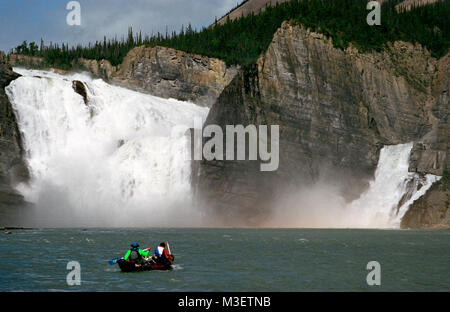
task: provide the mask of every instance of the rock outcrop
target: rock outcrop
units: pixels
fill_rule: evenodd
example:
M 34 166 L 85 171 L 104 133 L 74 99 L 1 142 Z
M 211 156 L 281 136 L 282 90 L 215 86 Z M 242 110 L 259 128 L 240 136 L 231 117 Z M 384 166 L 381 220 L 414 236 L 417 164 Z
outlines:
M 448 105 L 444 86 L 437 94 L 432 90 L 438 76 L 441 82 L 448 79 L 448 71 L 421 46 L 397 41 L 384 51 L 363 54 L 351 47 L 344 51 L 334 48 L 331 41 L 322 35 L 285 22 L 276 33 L 270 47 L 257 61 L 257 68 L 243 69 L 221 95 L 211 110 L 206 125 L 215 124 L 223 126 L 227 124 L 263 124 L 280 126 L 280 165 L 277 171 L 269 174 L 259 171 L 259 166 L 232 162 L 203 161 L 199 167 L 197 192 L 202 204 L 222 216 L 224 223 L 254 224 L 270 215 L 274 199 L 288 189 L 312 184 L 324 175 L 329 182 L 340 186 L 342 192 L 348 200 L 354 199 L 364 190 L 376 167 L 380 148 L 384 145 L 417 142 L 411 169 L 420 173 L 442 174 L 448 166 L 447 113 Z M 240 203 L 242 198 L 246 199 L 245 204 Z
M 218 59 L 188 53 L 169 48 L 161 47 L 148 47 L 143 46 L 132 49 L 126 56 L 116 72 L 111 75 L 110 80 L 114 83 L 139 91 L 165 98 L 173 98 L 184 101 L 189 101 L 204 106 L 211 107 L 225 87 L 232 79 L 237 72 L 235 68 L 228 68 L 224 62 Z
M 44 59 L 40 57 L 25 55 L 12 53 L 8 55 L 8 63 L 12 66 L 25 65 L 28 67 L 33 68 L 37 67 L 40 68 L 44 67 L 45 63 Z
M 446 181 L 440 181 L 434 184 L 427 193 L 416 201 L 414 203 L 406 213 L 402 220 L 401 225 L 402 228 L 424 229 L 450 229 L 450 184 L 447 177 Z
M 89 72 L 95 77 L 103 79 L 107 81 L 111 79 L 113 74 L 116 72 L 117 68 L 116 66 L 112 66 L 108 60 L 97 60 L 80 58 L 73 62 L 74 68 L 80 68 Z
M 85 105 L 88 105 L 87 92 L 86 87 L 83 82 L 82 82 L 78 80 L 74 80 L 72 83 L 72 87 L 75 92 L 82 96 Z
M 5 88 L 13 80 L 20 76 L 13 72 L 7 61 L 5 54 L 0 51 L 0 217 L 2 225 L 6 225 L 16 213 L 15 210 L 26 205 L 22 196 L 16 192 L 13 186 L 16 184 L 27 180 L 29 176 L 27 167 L 22 158 L 21 136 L 19 131 L 11 104 L 5 92 Z

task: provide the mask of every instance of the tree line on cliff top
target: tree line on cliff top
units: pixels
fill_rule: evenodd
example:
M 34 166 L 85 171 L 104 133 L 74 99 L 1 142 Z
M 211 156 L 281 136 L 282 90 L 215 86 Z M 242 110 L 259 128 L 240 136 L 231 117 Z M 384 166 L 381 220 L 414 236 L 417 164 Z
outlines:
M 437 2 L 433 4 L 414 8 L 409 11 L 397 12 L 395 6 L 400 0 L 386 1 L 381 7 L 381 26 L 369 26 L 366 21 L 366 17 L 369 12 L 366 7 L 367 0 L 293 0 L 268 8 L 259 14 L 253 14 L 234 20 L 228 20 L 223 26 L 216 23 L 199 31 L 192 28 L 190 24 L 176 32 L 143 36 L 141 32 L 134 34 L 130 27 L 127 38 L 104 39 L 84 46 L 80 45 L 71 47 L 67 44 L 53 44 L 45 45 L 42 39 L 39 46 L 33 42 L 29 43 L 25 42 L 14 49 L 13 53 L 42 57 L 47 66 L 70 69 L 74 60 L 81 58 L 101 60 L 106 58 L 113 65 L 118 65 L 132 48 L 142 45 L 151 46 L 162 46 L 221 59 L 229 65 L 248 65 L 254 63 L 262 52 L 266 50 L 271 42 L 274 34 L 284 21 L 301 24 L 313 30 L 324 34 L 332 38 L 335 47 L 343 49 L 351 43 L 361 51 L 380 50 L 389 42 L 400 40 L 419 43 L 426 47 L 434 57 L 440 58 L 447 53 L 450 42 L 449 20 L 450 12 L 450 1 Z

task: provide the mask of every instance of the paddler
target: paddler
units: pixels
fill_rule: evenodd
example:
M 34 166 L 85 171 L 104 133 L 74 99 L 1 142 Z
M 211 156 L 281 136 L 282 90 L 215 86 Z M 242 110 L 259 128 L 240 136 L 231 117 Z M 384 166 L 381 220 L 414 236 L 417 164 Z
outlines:
M 159 246 L 155 249 L 155 256 L 157 257 L 157 261 L 164 264 L 165 265 L 169 265 L 172 263 L 172 259 L 169 256 L 166 249 L 166 243 L 162 242 L 161 242 Z
M 128 260 L 135 263 L 141 263 L 148 257 L 150 252 L 150 248 L 145 249 L 143 250 L 139 248 L 139 244 L 137 242 L 133 242 L 131 245 L 132 249 L 128 250 L 124 257 L 124 260 Z

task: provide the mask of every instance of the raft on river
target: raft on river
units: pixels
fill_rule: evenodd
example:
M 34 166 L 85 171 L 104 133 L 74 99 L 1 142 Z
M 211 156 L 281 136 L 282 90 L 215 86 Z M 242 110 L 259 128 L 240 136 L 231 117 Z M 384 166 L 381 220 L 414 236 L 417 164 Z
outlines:
M 171 270 L 172 268 L 172 264 L 174 260 L 174 256 L 173 255 L 169 255 L 170 262 L 166 262 L 166 263 L 158 261 L 150 260 L 152 261 L 146 261 L 140 264 L 130 261 L 122 259 L 118 260 L 117 263 L 119 266 L 122 272 L 135 272 L 140 271 L 163 270 Z

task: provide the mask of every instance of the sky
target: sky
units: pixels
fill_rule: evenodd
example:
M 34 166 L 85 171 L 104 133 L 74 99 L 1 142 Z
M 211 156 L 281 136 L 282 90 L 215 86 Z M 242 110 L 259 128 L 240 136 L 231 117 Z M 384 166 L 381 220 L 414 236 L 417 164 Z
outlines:
M 194 28 L 200 29 L 213 23 L 216 16 L 221 17 L 242 0 L 78 0 L 80 7 L 81 25 L 67 25 L 67 16 L 72 10 L 65 9 L 71 0 L 0 0 L 0 50 L 8 52 L 25 40 L 39 44 L 41 37 L 47 45 L 50 41 L 54 43 L 85 44 L 89 42 L 102 41 L 104 36 L 110 38 L 126 36 L 128 27 L 132 26 L 134 32 L 141 30 L 143 34 L 162 33 L 166 33 L 166 25 L 170 33 L 174 30 L 179 31 L 183 25 L 191 23 Z

